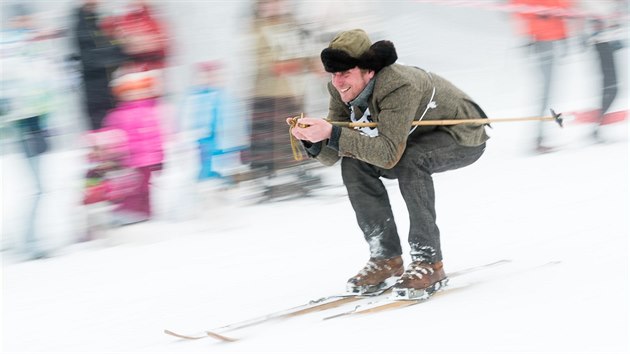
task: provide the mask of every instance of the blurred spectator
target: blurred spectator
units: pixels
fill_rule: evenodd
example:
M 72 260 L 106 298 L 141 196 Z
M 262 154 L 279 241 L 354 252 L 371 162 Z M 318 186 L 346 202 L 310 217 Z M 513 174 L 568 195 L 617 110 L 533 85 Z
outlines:
M 223 134 L 223 122 L 225 114 L 226 95 L 221 76 L 221 63 L 213 61 L 199 63 L 195 68 L 195 83 L 189 94 L 185 97 L 183 117 L 183 124 L 187 134 L 197 145 L 199 151 L 200 165 L 198 179 L 202 180 L 222 176 L 213 168 L 213 157 L 224 152 L 218 147 L 222 146 Z
M 567 10 L 571 8 L 571 0 L 510 0 L 513 6 L 522 6 L 523 11 L 516 14 L 516 18 L 520 26 L 519 33 L 527 39 L 527 49 L 532 51 L 536 58 L 542 80 L 541 103 L 537 112 L 541 115 L 546 115 L 548 111 L 554 73 L 557 59 L 567 48 L 566 40 L 568 36 L 566 18 L 557 12 L 560 10 Z M 544 122 L 539 122 L 536 134 L 535 151 L 539 153 L 550 152 L 552 148 L 544 144 Z
M 154 90 L 157 86 L 158 75 L 150 71 L 130 72 L 125 68 L 120 68 L 118 77 L 112 81 L 111 87 L 119 103 L 105 118 L 104 123 L 105 128 L 123 131 L 126 137 L 126 155 L 123 162 L 124 166 L 134 170 L 136 177 L 135 187 L 123 196 L 119 204 L 114 211 L 114 223 L 119 226 L 149 220 L 152 215 L 150 192 L 150 184 L 152 173 L 161 170 L 164 156 L 160 113 L 160 107 Z
M 603 121 L 604 116 L 608 111 L 617 95 L 618 89 L 618 81 L 615 56 L 615 52 L 622 48 L 627 37 L 627 29 L 622 21 L 628 10 L 627 2 L 623 0 L 607 0 L 591 1 L 581 0 L 579 3 L 586 16 L 583 26 L 584 31 L 583 36 L 585 45 L 590 45 L 594 46 L 598 56 L 602 82 L 601 93 L 601 102 L 597 116 L 597 123 L 593 131 L 593 138 L 599 142 L 603 142 L 599 128 Z
M 298 116 L 303 112 L 304 88 L 303 80 L 313 64 L 312 51 L 307 50 L 303 31 L 296 24 L 287 3 L 282 0 L 257 0 L 253 22 L 253 32 L 256 70 L 252 107 L 250 149 L 245 155 L 244 162 L 249 164 L 255 176 L 268 178 L 269 187 L 268 192 L 274 194 L 271 190 L 275 184 L 272 180 L 277 175 L 278 171 L 296 166 L 301 163 L 295 161 L 292 154 L 289 135 L 285 122 L 286 117 Z
M 85 105 L 89 119 L 89 129 L 94 130 L 101 128 L 103 119 L 109 110 L 115 106 L 115 101 L 109 88 L 110 74 L 118 67 L 128 59 L 121 46 L 115 43 L 112 37 L 105 34 L 101 28 L 97 8 L 100 0 L 82 0 L 82 4 L 76 11 L 75 35 L 78 47 L 81 64 Z
M 146 0 L 134 0 L 129 3 L 127 13 L 121 16 L 113 16 L 103 20 L 102 26 L 106 34 L 122 42 L 126 53 L 130 56 L 131 61 L 136 65 L 140 67 L 139 70 L 151 70 L 162 69 L 166 67 L 167 44 L 167 37 L 163 25 L 154 14 L 154 12 Z
M 43 38 L 40 31 L 35 24 L 34 13 L 32 8 L 22 3 L 3 4 L 2 10 L 5 18 L 0 45 L 0 81 L 0 106 L 1 126 L 15 131 L 23 152 L 26 157 L 34 182 L 34 198 L 30 214 L 27 218 L 23 247 L 25 254 L 30 258 L 43 258 L 45 254 L 36 235 L 37 212 L 40 199 L 43 193 L 42 182 L 43 176 L 40 170 L 40 156 L 49 149 L 46 127 L 46 119 L 53 109 L 53 100 L 54 92 L 50 89 L 53 85 L 50 74 L 52 65 L 36 45 L 35 40 Z

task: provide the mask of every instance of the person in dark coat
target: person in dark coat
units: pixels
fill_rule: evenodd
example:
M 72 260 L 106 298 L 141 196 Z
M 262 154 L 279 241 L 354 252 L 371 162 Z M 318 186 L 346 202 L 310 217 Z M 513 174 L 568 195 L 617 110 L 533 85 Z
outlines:
M 109 88 L 110 76 L 113 71 L 128 59 L 120 44 L 116 43 L 113 39 L 105 34 L 100 27 L 100 20 L 97 12 L 98 0 L 84 0 L 82 6 L 78 8 L 76 15 L 75 37 L 79 52 L 83 82 L 84 96 L 84 101 L 89 119 L 89 130 L 101 129 L 103 119 L 109 110 L 115 106 L 115 101 Z

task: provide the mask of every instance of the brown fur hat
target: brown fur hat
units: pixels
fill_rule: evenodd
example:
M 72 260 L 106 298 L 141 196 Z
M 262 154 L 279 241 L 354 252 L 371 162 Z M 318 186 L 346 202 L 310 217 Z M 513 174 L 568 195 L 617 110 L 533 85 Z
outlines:
M 331 73 L 345 71 L 358 66 L 359 68 L 373 70 L 377 72 L 384 67 L 388 66 L 396 62 L 398 57 L 394 46 L 392 42 L 386 40 L 378 41 L 372 44 L 366 32 L 360 29 L 355 29 L 339 33 L 321 53 L 321 59 L 326 71 Z

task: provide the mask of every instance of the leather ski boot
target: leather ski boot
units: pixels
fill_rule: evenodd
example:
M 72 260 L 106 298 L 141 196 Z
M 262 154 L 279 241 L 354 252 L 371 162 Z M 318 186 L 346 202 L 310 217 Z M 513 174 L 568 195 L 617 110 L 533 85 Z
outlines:
M 367 294 L 377 292 L 383 289 L 390 287 L 395 280 L 404 272 L 403 261 L 402 257 L 398 256 L 386 259 L 377 259 L 371 258 L 359 273 L 348 280 L 347 287 L 347 291 L 354 294 Z
M 417 261 L 413 261 L 408 267 L 400 278 L 393 287 L 393 291 L 395 299 L 420 300 L 428 299 L 431 295 L 447 285 L 448 279 L 444 271 L 442 261 L 430 264 L 425 262 Z

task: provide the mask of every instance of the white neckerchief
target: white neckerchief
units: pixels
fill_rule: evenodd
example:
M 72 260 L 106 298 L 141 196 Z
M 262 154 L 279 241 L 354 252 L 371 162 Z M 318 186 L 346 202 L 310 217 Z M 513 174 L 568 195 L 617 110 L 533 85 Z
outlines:
M 355 113 L 354 105 L 350 105 L 351 113 L 350 118 L 352 122 L 365 123 L 372 122 L 370 111 L 368 106 L 365 111 L 361 118 L 357 119 Z M 435 100 L 436 89 L 434 84 L 431 96 L 426 106 L 424 111 L 418 121 L 421 121 L 425 116 L 429 109 L 433 109 L 437 108 L 437 104 Z M 378 128 L 376 127 L 356 127 L 353 129 L 359 130 L 361 133 L 370 137 L 375 137 L 379 135 Z M 418 126 L 413 126 L 413 128 L 409 131 L 408 135 L 412 134 L 416 130 Z M 433 82 L 433 78 L 430 72 L 420 68 L 419 69 L 425 71 Z
M 351 114 L 350 118 L 352 122 L 365 123 L 372 122 L 370 113 L 369 108 L 367 108 L 361 118 L 357 119 L 355 115 L 355 111 L 354 106 L 350 106 L 351 110 Z M 363 134 L 372 137 L 378 136 L 378 127 L 356 127 L 353 129 L 359 130 Z

